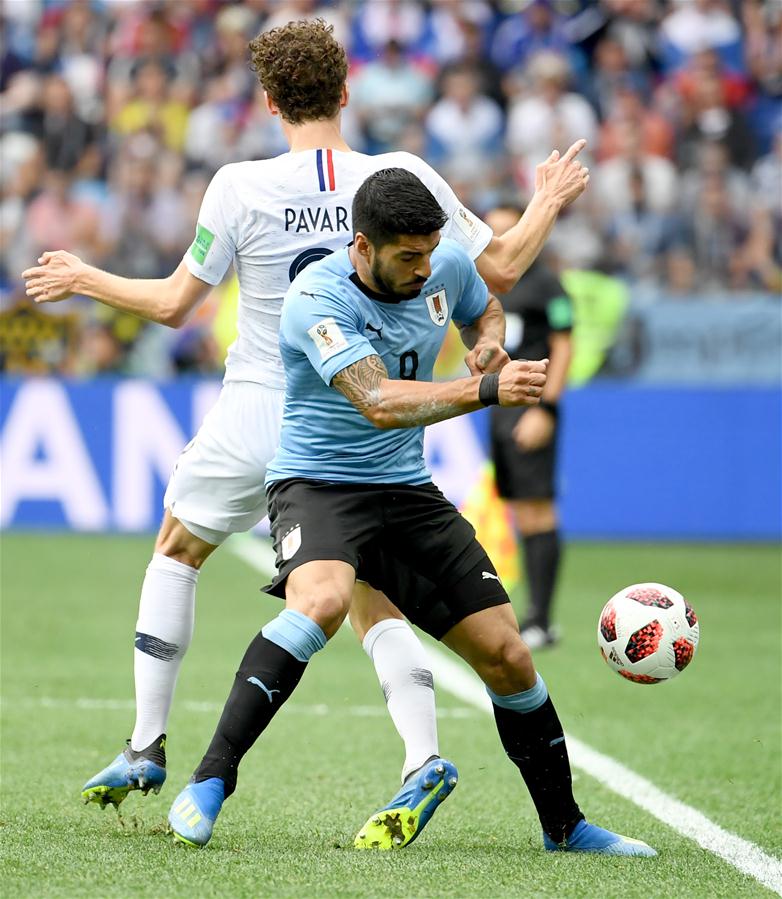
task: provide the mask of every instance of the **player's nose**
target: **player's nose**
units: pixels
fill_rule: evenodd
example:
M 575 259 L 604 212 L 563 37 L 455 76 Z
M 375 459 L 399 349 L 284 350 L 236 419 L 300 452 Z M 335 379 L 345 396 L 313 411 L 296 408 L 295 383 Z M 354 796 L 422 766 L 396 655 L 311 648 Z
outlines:
M 414 271 L 415 276 L 423 281 L 428 280 L 431 275 L 432 270 L 430 262 L 427 258 L 417 266 Z

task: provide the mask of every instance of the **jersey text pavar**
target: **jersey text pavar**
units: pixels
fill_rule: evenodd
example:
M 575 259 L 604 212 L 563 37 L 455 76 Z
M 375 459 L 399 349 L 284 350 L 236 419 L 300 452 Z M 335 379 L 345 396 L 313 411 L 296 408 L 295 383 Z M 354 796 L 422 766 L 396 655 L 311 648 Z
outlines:
M 334 207 L 306 207 L 298 209 L 285 207 L 285 231 L 292 231 L 296 233 L 304 232 L 327 231 L 333 232 L 350 231 L 350 227 L 348 223 L 348 210 L 342 206 Z

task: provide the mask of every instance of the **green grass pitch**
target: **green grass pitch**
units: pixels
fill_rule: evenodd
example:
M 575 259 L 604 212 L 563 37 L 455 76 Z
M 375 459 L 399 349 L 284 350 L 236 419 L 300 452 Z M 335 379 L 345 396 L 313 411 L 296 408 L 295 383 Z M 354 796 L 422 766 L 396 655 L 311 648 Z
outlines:
M 516 770 L 503 756 L 491 719 L 439 689 L 441 751 L 460 767 L 460 785 L 411 848 L 382 855 L 351 850 L 354 832 L 396 789 L 403 755 L 369 662 L 350 633 L 343 630 L 311 666 L 292 698 L 242 766 L 238 792 L 226 805 L 210 845 L 201 852 L 174 846 L 163 828 L 168 807 L 204 751 L 246 643 L 280 606 L 258 592 L 262 578 L 225 548 L 209 562 L 200 579 L 195 637 L 182 671 L 169 732 L 169 780 L 160 796 L 132 794 L 117 813 L 80 804 L 81 784 L 119 751 L 132 727 L 132 643 L 139 585 L 152 548 L 150 538 L 4 534 L 2 541 L 2 790 L 0 875 L 4 897 L 505 897 L 737 897 L 771 895 L 760 884 L 578 771 L 576 796 L 590 819 L 655 845 L 661 857 L 638 861 L 544 854 L 533 809 Z M 558 614 L 566 636 L 561 646 L 536 658 L 568 731 L 773 856 L 782 857 L 780 818 L 780 561 L 778 548 L 764 546 L 576 544 L 568 547 Z M 701 645 L 692 666 L 672 684 L 650 687 L 625 683 L 602 663 L 595 645 L 596 618 L 607 597 L 626 584 L 647 580 L 667 582 L 686 593 L 701 620 Z

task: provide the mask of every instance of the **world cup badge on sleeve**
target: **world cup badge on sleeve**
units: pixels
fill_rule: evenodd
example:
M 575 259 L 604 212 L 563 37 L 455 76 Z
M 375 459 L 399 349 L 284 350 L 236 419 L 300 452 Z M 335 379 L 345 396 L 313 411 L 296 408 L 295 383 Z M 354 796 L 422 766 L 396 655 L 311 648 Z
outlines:
M 347 341 L 333 317 L 329 317 L 321 320 L 306 331 L 319 350 L 322 359 L 326 360 L 348 346 Z
M 452 220 L 467 238 L 470 242 L 474 241 L 478 235 L 479 231 L 479 225 L 475 218 L 461 205 Z
M 431 319 L 437 326 L 443 326 L 447 323 L 448 317 L 448 308 L 445 288 L 441 289 L 436 292 L 425 297 L 426 302 Z

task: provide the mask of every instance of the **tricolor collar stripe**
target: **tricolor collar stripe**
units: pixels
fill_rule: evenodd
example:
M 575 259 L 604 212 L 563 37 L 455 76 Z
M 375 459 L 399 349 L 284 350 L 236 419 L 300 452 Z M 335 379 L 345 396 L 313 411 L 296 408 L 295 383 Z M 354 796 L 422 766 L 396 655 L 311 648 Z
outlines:
M 333 154 L 331 149 L 326 149 L 326 165 L 328 176 L 328 191 L 335 191 L 335 177 L 333 161 Z M 323 150 L 319 148 L 316 152 L 316 161 L 319 183 L 319 187 L 322 192 L 327 190 L 323 164 Z

